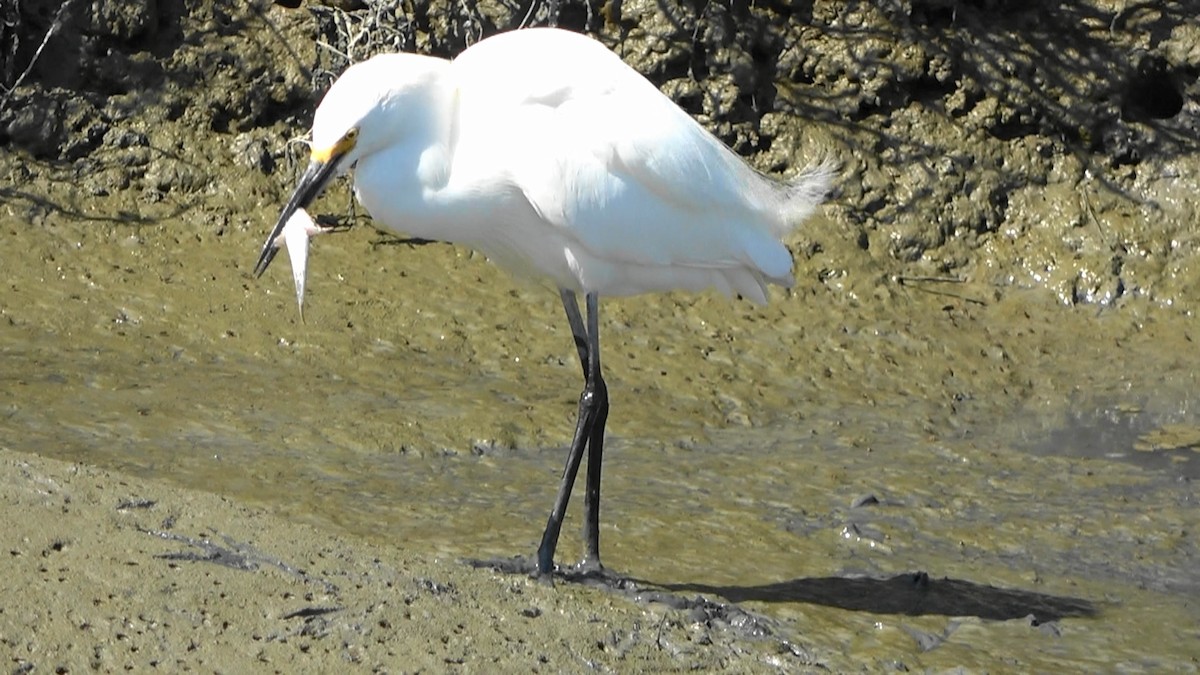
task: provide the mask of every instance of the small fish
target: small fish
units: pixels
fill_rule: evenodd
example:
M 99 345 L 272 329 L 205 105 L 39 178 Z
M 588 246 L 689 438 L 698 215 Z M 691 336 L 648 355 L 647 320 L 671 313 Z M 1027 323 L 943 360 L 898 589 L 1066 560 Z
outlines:
M 289 256 L 295 285 L 298 308 L 303 322 L 303 303 L 305 287 L 307 258 L 309 239 L 318 234 L 324 233 L 326 229 L 317 224 L 304 209 L 298 209 L 288 220 L 280 234 L 272 243 L 272 247 L 286 246 Z

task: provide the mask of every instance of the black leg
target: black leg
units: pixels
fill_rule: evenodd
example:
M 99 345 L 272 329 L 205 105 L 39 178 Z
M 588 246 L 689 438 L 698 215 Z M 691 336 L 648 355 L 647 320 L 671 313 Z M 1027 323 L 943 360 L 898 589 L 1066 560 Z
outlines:
M 586 301 L 588 316 L 586 329 L 573 291 L 561 290 L 560 294 L 583 366 L 585 377 L 585 386 L 580 397 L 577 424 L 557 496 L 538 551 L 538 575 L 546 575 L 553 571 L 553 559 L 569 499 L 585 448 L 590 455 L 585 496 L 585 514 L 584 523 L 585 555 L 580 567 L 599 570 L 599 489 L 604 427 L 608 411 L 607 390 L 600 372 L 598 331 L 598 296 L 594 293 L 587 294 Z
M 575 292 L 560 288 L 560 297 L 570 325 L 582 368 L 585 381 L 589 378 L 589 367 L 587 330 L 580 312 Z
M 580 565 L 582 570 L 597 571 L 602 569 L 599 550 L 600 489 L 604 435 L 609 406 L 606 384 L 603 379 L 600 359 L 599 336 L 599 318 L 598 297 L 593 293 L 587 295 L 589 359 L 587 365 L 587 380 L 583 396 L 589 396 L 592 400 L 591 414 L 593 418 L 589 423 L 588 444 L 588 466 L 584 510 L 584 529 L 585 553 Z

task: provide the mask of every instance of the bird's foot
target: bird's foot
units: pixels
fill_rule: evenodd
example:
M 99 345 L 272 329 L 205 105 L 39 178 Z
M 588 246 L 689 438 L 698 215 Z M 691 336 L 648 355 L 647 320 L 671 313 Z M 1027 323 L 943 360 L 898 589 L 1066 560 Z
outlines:
M 632 581 L 628 578 L 603 566 L 597 558 L 585 558 L 576 565 L 567 567 L 559 567 L 556 574 L 564 580 L 571 583 L 579 583 L 587 585 L 600 586 L 616 590 L 628 589 Z
M 564 566 L 553 564 L 549 571 L 539 571 L 537 556 L 514 556 L 510 558 L 466 559 L 465 563 L 476 568 L 490 569 L 503 574 L 524 575 L 544 583 L 552 585 L 557 580 L 627 592 L 640 590 L 635 581 L 603 566 L 597 558 L 585 558 L 576 565 Z
M 571 569 L 573 573 L 585 576 L 602 576 L 607 573 L 606 569 L 601 563 L 598 556 L 587 555 Z

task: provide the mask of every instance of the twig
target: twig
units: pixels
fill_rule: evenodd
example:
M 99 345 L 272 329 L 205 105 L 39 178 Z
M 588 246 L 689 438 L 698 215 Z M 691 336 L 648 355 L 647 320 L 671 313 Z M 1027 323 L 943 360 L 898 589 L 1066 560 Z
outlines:
M 352 62 L 351 57 L 346 53 L 339 50 L 335 47 L 326 42 L 321 40 L 317 40 L 316 44 L 334 54 L 343 58 L 348 62 Z
M 0 89 L 4 89 L 3 95 L 0 99 L 0 108 L 4 107 L 13 92 L 22 84 L 24 80 L 31 72 L 50 39 L 62 27 L 62 17 L 67 8 L 73 4 L 75 0 L 67 0 L 58 9 L 40 44 L 34 53 L 25 69 L 8 89 L 0 85 Z
M 907 282 L 931 282 L 954 283 L 966 283 L 965 279 L 958 277 L 919 276 L 896 275 L 895 279 L 899 284 L 903 285 Z
M 534 10 L 538 3 L 538 0 L 531 0 L 529 7 L 525 15 L 517 27 L 518 30 L 525 28 L 533 15 Z
M 935 295 L 946 296 L 982 306 L 988 306 L 986 301 L 950 292 L 927 288 L 914 284 L 925 283 L 966 283 L 966 279 L 958 277 L 923 276 L 915 276 L 895 275 L 893 278 L 899 285 Z
M 1095 225 L 1098 233 L 1103 243 L 1109 247 L 1110 251 L 1116 252 L 1117 246 L 1109 237 L 1103 225 L 1097 216 L 1090 199 L 1090 176 L 1086 171 L 1080 182 L 1081 186 L 1080 193 L 1082 197 L 1086 214 Z
M 987 306 L 987 302 L 983 300 L 966 296 L 960 294 L 913 286 L 914 289 L 931 294 L 953 298 L 966 302 L 982 306 Z

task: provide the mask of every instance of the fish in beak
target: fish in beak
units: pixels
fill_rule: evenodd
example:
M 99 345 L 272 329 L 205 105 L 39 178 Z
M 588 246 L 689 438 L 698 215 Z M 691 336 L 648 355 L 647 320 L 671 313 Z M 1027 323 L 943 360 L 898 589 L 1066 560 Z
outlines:
M 254 269 L 255 276 L 261 276 L 270 264 L 284 240 L 281 237 L 286 226 L 297 211 L 302 211 L 312 203 L 321 193 L 336 173 L 338 158 L 332 157 L 324 161 L 317 159 L 314 152 L 314 158 L 307 167 L 263 246 Z M 305 216 L 310 224 L 313 220 L 305 214 Z M 289 252 L 293 249 L 289 245 Z
M 303 321 L 303 301 L 307 259 L 308 239 L 327 230 L 317 224 L 305 210 L 323 191 L 333 177 L 339 173 L 339 167 L 348 152 L 353 149 L 358 132 L 356 127 L 350 130 L 337 142 L 325 149 L 313 149 L 311 160 L 266 240 L 254 268 L 254 276 L 262 276 L 282 245 L 287 247 L 292 267 L 298 303 Z
M 303 322 L 303 303 L 305 287 L 308 245 L 311 238 L 328 230 L 316 223 L 304 209 L 297 209 L 288 220 L 279 236 L 272 244 L 272 250 L 276 252 L 281 244 L 287 248 L 291 265 L 296 292 L 296 296 L 301 319 Z

